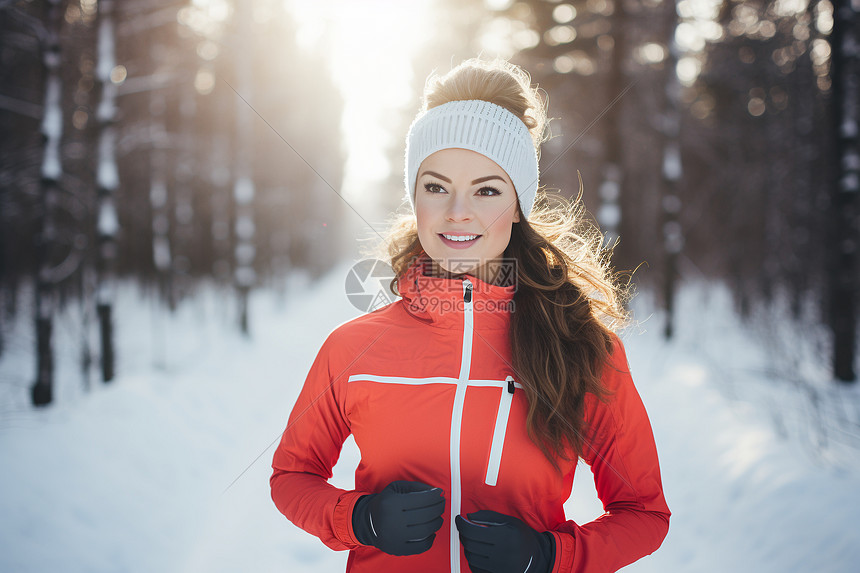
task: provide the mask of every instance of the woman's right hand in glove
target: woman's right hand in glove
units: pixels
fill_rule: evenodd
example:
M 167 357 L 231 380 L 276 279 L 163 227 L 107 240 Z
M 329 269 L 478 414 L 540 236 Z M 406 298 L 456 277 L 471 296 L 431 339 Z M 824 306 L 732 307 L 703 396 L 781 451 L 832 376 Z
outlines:
M 379 493 L 362 496 L 354 507 L 352 518 L 353 530 L 359 542 L 365 545 L 371 545 L 390 555 L 412 555 L 421 553 L 431 548 L 436 533 L 443 524 L 442 514 L 445 507 L 445 501 L 441 488 L 430 486 L 420 482 L 402 481 L 393 481 Z

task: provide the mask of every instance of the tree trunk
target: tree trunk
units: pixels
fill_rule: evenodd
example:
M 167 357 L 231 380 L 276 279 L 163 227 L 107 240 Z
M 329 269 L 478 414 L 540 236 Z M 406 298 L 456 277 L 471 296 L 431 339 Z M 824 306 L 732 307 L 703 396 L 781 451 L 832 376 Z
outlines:
M 56 226 L 53 215 L 54 205 L 57 201 L 59 182 L 62 174 L 61 145 L 63 122 L 61 101 L 62 91 L 60 68 L 61 59 L 59 32 L 63 13 L 61 0 L 48 0 L 47 5 L 46 39 L 43 49 L 43 61 L 46 77 L 45 85 L 44 114 L 41 129 L 45 142 L 44 153 L 41 168 L 41 228 L 37 241 L 37 269 L 35 297 L 36 357 L 36 380 L 31 389 L 31 399 L 34 406 L 51 404 L 53 397 L 53 376 L 54 366 L 52 342 L 52 322 L 56 304 L 54 288 L 50 276 L 50 247 L 56 239 Z
M 195 139 L 193 134 L 196 105 L 193 85 L 189 82 L 175 87 L 178 91 L 180 120 L 178 138 L 179 147 L 174 172 L 175 187 L 173 220 L 175 228 L 173 245 L 174 249 L 173 265 L 174 287 L 177 292 L 177 298 L 183 298 L 189 289 L 191 268 L 194 257 L 194 183 L 195 179 L 194 150 Z
M 667 340 L 672 338 L 674 332 L 675 298 L 678 274 L 678 256 L 684 244 L 683 230 L 679 220 L 679 216 L 682 204 L 679 194 L 679 181 L 682 175 L 682 167 L 680 137 L 681 114 L 679 108 L 680 86 L 676 72 L 678 57 L 678 48 L 674 40 L 677 18 L 675 2 L 668 2 L 664 8 L 665 17 L 664 28 L 666 33 L 668 53 L 665 63 L 665 102 L 662 117 L 663 151 L 661 174 L 662 182 L 663 241 L 665 265 L 663 283 L 666 318 L 664 326 L 664 336 Z
M 116 207 L 116 191 L 119 185 L 119 176 L 116 161 L 116 132 L 115 123 L 117 119 L 116 102 L 117 89 L 110 76 L 115 66 L 115 28 L 113 0 L 101 0 L 98 5 L 98 58 L 96 76 L 101 86 L 101 100 L 96 115 L 99 131 L 98 162 L 96 176 L 99 211 L 97 225 L 98 248 L 96 258 L 97 279 L 96 298 L 100 337 L 100 348 L 102 381 L 108 382 L 114 379 L 115 371 L 112 313 L 114 298 L 114 275 L 119 223 Z
M 831 252 L 832 261 L 831 282 L 830 322 L 833 339 L 833 375 L 839 381 L 856 381 L 855 361 L 856 351 L 858 269 L 857 250 L 860 246 L 860 216 L 857 197 L 860 192 L 860 147 L 857 142 L 860 116 L 860 36 L 857 16 L 849 0 L 834 0 L 834 24 L 831 39 L 831 51 L 832 104 L 836 142 L 836 162 L 832 205 L 834 214 L 832 235 L 833 241 Z
M 155 88 L 150 91 L 151 142 L 153 146 L 151 151 L 150 192 L 149 196 L 152 215 L 152 250 L 153 262 L 161 291 L 167 300 L 170 311 L 175 311 L 175 302 L 173 294 L 171 270 L 172 266 L 172 252 L 170 236 L 171 227 L 169 209 L 170 200 L 167 176 L 168 160 L 166 149 L 168 145 L 165 118 L 167 99 L 162 89 Z
M 599 187 L 599 195 L 600 201 L 597 213 L 597 219 L 604 234 L 604 246 L 611 247 L 616 243 L 619 237 L 619 227 L 622 219 L 621 202 L 621 194 L 623 189 L 622 126 L 621 115 L 623 105 L 619 102 L 608 111 L 606 118 L 606 149 L 601 183 Z M 626 83 L 625 70 L 625 61 L 626 49 L 624 41 L 625 35 L 626 17 L 623 4 L 618 2 L 612 19 L 613 35 L 612 62 L 606 89 L 608 93 L 607 101 L 610 101 L 622 92 Z
M 236 99 L 237 111 L 237 141 L 234 189 L 235 218 L 234 229 L 236 244 L 234 252 L 235 262 L 234 278 L 237 290 L 239 314 L 239 326 L 242 333 L 247 335 L 249 331 L 248 300 L 250 289 L 256 282 L 256 273 L 254 267 L 256 229 L 254 215 L 254 205 L 255 187 L 251 160 L 254 143 L 254 121 L 252 91 L 253 80 L 252 71 L 249 61 L 253 61 L 252 55 L 253 35 L 251 13 L 252 6 L 246 2 L 236 4 L 239 40 L 237 46 L 243 46 L 243 54 L 236 58 L 236 66 L 237 90 L 239 94 Z

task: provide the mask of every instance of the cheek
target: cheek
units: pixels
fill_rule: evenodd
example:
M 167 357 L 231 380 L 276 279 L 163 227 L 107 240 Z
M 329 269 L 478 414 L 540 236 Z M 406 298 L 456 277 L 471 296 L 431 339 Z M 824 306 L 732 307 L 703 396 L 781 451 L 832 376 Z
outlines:
M 417 227 L 419 238 L 426 241 L 432 233 L 432 228 L 434 220 L 434 216 L 432 209 L 428 209 L 426 205 L 417 204 L 415 208 Z
M 501 209 L 491 214 L 486 220 L 490 221 L 488 229 L 494 236 L 507 236 L 510 234 L 515 212 L 508 208 L 506 209 Z

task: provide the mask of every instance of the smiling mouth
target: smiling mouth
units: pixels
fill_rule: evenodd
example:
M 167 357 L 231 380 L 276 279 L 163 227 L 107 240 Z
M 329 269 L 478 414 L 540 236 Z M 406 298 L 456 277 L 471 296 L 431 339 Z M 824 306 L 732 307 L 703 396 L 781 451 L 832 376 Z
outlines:
M 440 232 L 438 236 L 443 243 L 450 248 L 461 249 L 467 248 L 476 243 L 476 241 L 482 237 L 482 235 L 449 235 L 450 239 Z M 472 237 L 468 239 L 461 239 L 458 237 Z
M 468 242 L 473 241 L 482 236 L 478 234 L 460 235 L 447 234 L 441 233 L 437 233 L 440 237 L 449 241 L 456 242 Z

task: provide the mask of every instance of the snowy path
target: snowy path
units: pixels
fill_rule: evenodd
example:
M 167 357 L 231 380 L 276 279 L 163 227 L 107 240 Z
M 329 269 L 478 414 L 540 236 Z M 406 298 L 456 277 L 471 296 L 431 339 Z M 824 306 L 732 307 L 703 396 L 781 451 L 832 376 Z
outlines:
M 272 450 L 319 345 L 334 326 L 358 314 L 344 297 L 342 284 L 349 265 L 341 265 L 317 286 L 295 281 L 283 302 L 269 292 L 253 300 L 253 341 L 225 332 L 230 309 L 213 296 L 202 296 L 173 319 L 154 320 L 146 301 L 128 291 L 118 311 L 122 377 L 109 387 L 97 386 L 87 396 L 73 389 L 60 392 L 65 401 L 42 412 L 0 410 L 0 571 L 11 573 L 44 572 L 260 572 L 321 573 L 344 571 L 346 553 L 332 551 L 282 518 L 270 500 L 268 485 Z M 660 454 L 667 499 L 673 514 L 669 535 L 660 551 L 625 570 L 645 572 L 850 572 L 860 563 L 860 537 L 854 521 L 860 512 L 860 473 L 814 462 L 796 442 L 780 439 L 755 410 L 727 400 L 719 390 L 719 375 L 683 338 L 669 347 L 659 342 L 655 320 L 644 334 L 626 333 L 625 339 L 634 377 L 651 416 Z M 582 523 L 601 513 L 586 466 L 581 467 L 568 508 L 569 517 Z M 350 488 L 358 453 L 350 440 L 335 471 L 335 484 Z M 8 379 L 10 367 L 29 372 L 29 359 L 0 361 L 0 379 Z M 23 403 L 25 392 L 19 387 L 17 396 L 4 389 L 4 403 Z

